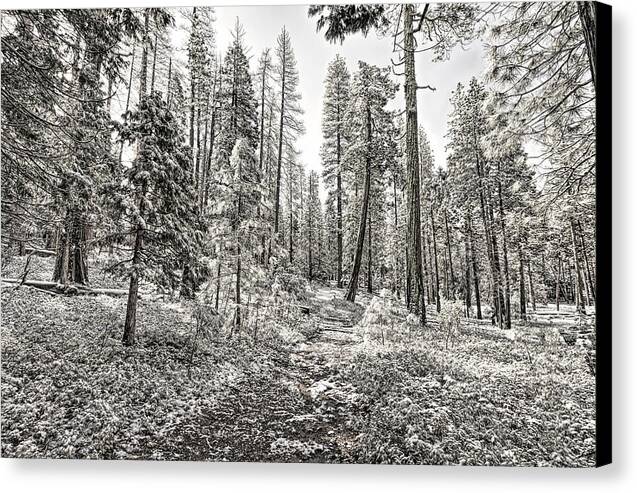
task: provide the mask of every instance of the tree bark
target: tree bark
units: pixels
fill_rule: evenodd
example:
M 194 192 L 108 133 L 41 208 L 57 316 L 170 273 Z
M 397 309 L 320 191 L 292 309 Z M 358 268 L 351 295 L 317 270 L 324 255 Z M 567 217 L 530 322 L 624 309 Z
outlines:
M 476 254 L 475 249 L 475 244 L 471 218 L 470 212 L 467 216 L 467 221 L 469 232 L 469 240 L 470 244 L 472 269 L 473 272 L 474 288 L 476 300 L 476 304 L 477 318 L 481 320 L 482 316 L 480 293 L 479 280 L 479 273 Z
M 536 306 L 536 301 L 534 287 L 532 269 L 532 263 L 529 258 L 529 260 L 527 260 L 527 271 L 529 282 L 529 287 L 530 291 L 532 308 L 535 313 L 537 311 Z
M 368 250 L 367 254 L 368 258 L 367 275 L 367 290 L 370 295 L 373 291 L 373 278 L 372 267 L 373 263 L 372 250 L 372 233 L 371 210 L 368 214 L 368 226 L 367 230 L 368 238 Z
M 284 48 L 281 68 L 282 72 L 281 92 L 280 115 L 279 141 L 278 144 L 277 171 L 277 176 L 275 198 L 275 203 L 274 232 L 276 236 L 279 231 L 280 192 L 283 143 L 284 115 L 285 113 L 286 71 L 286 62 L 287 50 Z M 285 39 L 285 27 L 283 27 L 283 39 Z
M 525 282 L 524 267 L 524 263 L 520 241 L 518 241 L 518 253 L 519 275 L 519 292 L 520 314 L 520 319 L 524 321 L 527 319 L 527 313 L 526 306 L 527 302 L 526 295 Z
M 560 305 L 560 286 L 561 268 L 562 266 L 561 257 L 558 257 L 557 271 L 555 289 L 555 297 L 556 311 L 559 311 Z
M 410 308 L 412 312 L 416 313 L 420 312 L 420 321 L 423 326 L 426 322 L 426 307 L 424 299 L 424 288 L 422 258 L 421 222 L 420 211 L 420 171 L 418 149 L 417 88 L 417 83 L 415 73 L 415 61 L 414 57 L 415 43 L 413 28 L 414 8 L 412 4 L 405 4 L 403 10 L 404 52 L 405 74 L 406 138 L 406 164 L 408 181 L 407 185 L 408 195 L 408 248 L 411 266 L 416 284 L 416 303 L 412 303 Z
M 589 296 L 594 304 L 596 299 L 596 295 L 595 284 L 592 277 L 591 272 L 587 249 L 582 228 L 581 224 L 578 220 L 578 228 L 580 236 L 581 243 L 584 260 L 586 271 L 587 284 L 589 291 Z
M 586 312 L 584 301 L 584 284 L 581 266 L 580 263 L 580 257 L 577 245 L 577 238 L 574 219 L 570 219 L 570 224 L 572 244 L 574 260 L 574 267 L 576 275 L 576 306 L 579 313 L 585 314 Z
M 449 269 L 449 273 L 450 277 L 449 279 L 450 287 L 450 291 L 453 291 L 455 284 L 455 276 L 453 266 L 452 251 L 450 238 L 450 234 L 448 220 L 448 215 L 445 207 L 444 214 L 445 225 L 447 245 L 447 250 Z
M 587 1 L 578 1 L 577 3 L 579 16 L 585 41 L 591 74 L 596 94 L 597 92 L 597 42 L 597 6 L 595 2 Z
M 135 344 L 136 336 L 136 315 L 139 281 L 142 259 L 142 252 L 144 240 L 144 228 L 142 223 L 138 218 L 136 228 L 129 291 L 124 328 L 123 340 L 123 344 L 127 346 L 131 346 Z M 146 87 L 148 60 L 148 50 L 149 10 L 146 9 L 144 19 L 144 30 L 143 45 L 140 76 L 140 100 L 146 96 Z M 146 192 L 147 194 L 146 181 L 141 186 L 138 198 L 138 208 L 139 218 L 145 218 Z
M 436 237 L 435 224 L 433 210 L 433 204 L 430 208 L 430 214 L 432 235 L 433 251 L 434 264 L 435 272 L 435 287 L 434 296 L 436 300 L 436 309 L 439 314 L 440 310 L 441 310 L 440 291 L 439 268 L 438 261 L 437 242 Z
M 372 139 L 372 131 L 371 112 L 368 105 L 366 112 L 367 128 L 367 153 L 365 161 L 365 171 L 363 187 L 363 193 L 356 247 L 352 270 L 346 296 L 346 300 L 354 303 L 358 288 L 358 280 L 360 271 L 367 221 L 367 217 L 369 206 L 369 199 L 371 184 L 371 159 L 370 150 Z
M 505 290 L 506 323 L 506 329 L 511 329 L 511 286 L 508 256 L 507 239 L 502 192 L 501 178 L 500 175 L 501 171 L 500 164 L 498 161 L 497 171 L 498 169 L 498 190 L 499 212 L 500 225 L 502 237 L 503 255 Z

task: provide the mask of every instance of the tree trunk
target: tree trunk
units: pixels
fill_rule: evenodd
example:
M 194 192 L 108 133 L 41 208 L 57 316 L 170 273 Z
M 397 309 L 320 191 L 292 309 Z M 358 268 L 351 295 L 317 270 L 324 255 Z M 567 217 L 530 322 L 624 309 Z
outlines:
M 394 223 L 394 227 L 396 242 L 396 247 L 398 247 L 398 219 L 397 186 L 396 181 L 397 179 L 395 171 L 392 176 L 393 192 Z M 394 265 L 394 291 L 400 300 L 401 284 L 401 278 L 399 266 L 399 259 L 396 259 Z M 399 248 L 396 248 L 396 252 L 398 252 Z
M 586 271 L 587 284 L 589 291 L 589 296 L 594 304 L 596 299 L 595 284 L 592 277 L 591 272 L 587 249 L 581 224 L 578 220 L 578 226 L 582 248 L 583 255 Z
M 340 168 L 340 134 L 337 134 L 337 165 L 339 168 L 337 174 L 337 287 L 342 288 L 343 268 L 343 232 L 342 209 L 342 178 Z
M 371 159 L 369 151 L 365 160 L 365 171 L 363 187 L 363 193 L 360 219 L 359 224 L 356 247 L 352 270 L 348 287 L 346 298 L 349 302 L 354 302 L 356 297 L 363 250 L 369 205 L 369 200 L 371 184 Z M 367 117 L 367 136 L 368 150 L 372 140 L 372 131 L 371 112 L 368 105 L 366 113 Z
M 56 253 L 56 263 L 52 280 L 64 284 L 71 284 L 88 285 L 89 281 L 88 276 L 88 270 L 86 258 L 87 253 L 86 238 L 86 225 L 80 212 L 73 204 L 68 206 L 63 227 L 64 231 Z
M 155 79 L 156 75 L 156 66 L 157 52 L 158 38 L 155 34 L 155 38 L 153 50 L 153 60 L 151 74 L 151 82 L 150 91 L 151 95 L 154 90 Z
M 368 250 L 367 254 L 368 258 L 367 275 L 367 290 L 370 295 L 373 291 L 373 278 L 372 267 L 373 263 L 372 250 L 372 233 L 371 210 L 368 214 L 368 232 L 367 230 L 368 238 Z
M 436 309 L 439 314 L 441 309 L 440 292 L 440 287 L 438 257 L 437 246 L 435 226 L 433 210 L 433 204 L 430 208 L 431 228 L 432 232 L 433 252 L 434 263 L 435 271 L 435 287 L 434 296 L 436 300 Z
M 584 301 L 584 283 L 580 261 L 580 257 L 577 245 L 577 238 L 574 219 L 570 219 L 570 224 L 572 244 L 574 259 L 574 265 L 576 277 L 576 306 L 579 313 L 585 314 L 586 312 Z
M 469 236 L 470 244 L 472 269 L 473 273 L 474 287 L 476 299 L 476 304 L 477 318 L 481 320 L 482 318 L 481 304 L 479 282 L 479 273 L 476 254 L 475 250 L 475 246 L 473 230 L 472 225 L 471 216 L 469 213 L 467 216 L 467 222 L 469 230 Z
M 491 274 L 492 284 L 492 294 L 494 315 L 498 320 L 501 327 L 502 325 L 502 311 L 500 301 L 500 287 L 499 260 L 497 256 L 497 246 L 494 248 L 492 229 L 487 210 L 488 206 L 486 200 L 480 149 L 474 122 L 473 133 L 473 140 L 476 169 L 478 180 L 479 195 L 481 212 L 485 234 L 485 240 Z M 492 323 L 494 322 L 494 318 L 492 318 Z
M 312 262 L 312 217 L 311 204 L 312 182 L 312 173 L 309 177 L 307 207 L 308 213 L 307 212 L 308 217 L 308 269 L 309 279 L 311 282 L 313 277 Z
M 527 260 L 527 271 L 529 282 L 529 287 L 530 291 L 532 308 L 535 313 L 537 311 L 536 306 L 536 301 L 534 287 L 532 269 L 532 262 L 529 260 Z
M 579 17 L 582 27 L 592 78 L 595 89 L 595 93 L 597 93 L 597 53 L 596 49 L 597 45 L 597 6 L 594 2 L 588 1 L 577 1 Z
M 450 291 L 453 291 L 455 284 L 455 278 L 453 266 L 452 253 L 448 220 L 447 211 L 445 207 L 444 214 L 445 226 L 446 232 L 447 248 L 449 271 L 450 276 L 449 281 L 450 287 Z
M 557 271 L 555 289 L 555 297 L 556 311 L 559 311 L 560 305 L 560 287 L 561 267 L 562 265 L 561 258 L 562 257 L 558 257 Z
M 511 299 L 510 276 L 508 258 L 507 237 L 505 223 L 504 211 L 502 193 L 502 187 L 500 179 L 501 170 L 499 161 L 498 163 L 498 190 L 499 212 L 500 225 L 502 237 L 504 270 L 505 292 L 506 320 L 506 329 L 511 329 Z
M 465 300 L 465 315 L 468 319 L 471 314 L 471 305 L 472 301 L 471 290 L 471 264 L 470 257 L 469 234 L 469 229 L 467 221 L 465 224 L 464 246 L 465 248 L 465 284 L 464 288 Z
M 275 198 L 275 203 L 274 232 L 276 236 L 279 231 L 280 192 L 281 178 L 282 155 L 283 149 L 283 135 L 285 110 L 286 76 L 286 62 L 287 50 L 283 49 L 282 69 L 281 95 L 280 114 L 280 122 L 278 147 L 277 168 L 277 176 Z M 285 37 L 285 26 L 283 29 L 283 37 Z
M 496 275 L 498 280 L 497 301 L 496 303 L 498 307 L 498 320 L 500 328 L 504 330 L 504 326 L 506 314 L 506 308 L 502 286 L 504 285 L 502 266 L 500 262 L 498 246 L 494 213 L 491 203 L 488 200 L 487 204 L 489 220 L 490 236 L 493 253 L 493 257 Z
M 217 274 L 216 279 L 215 302 L 215 309 L 218 313 L 219 307 L 219 303 L 221 283 L 221 259 L 220 254 L 217 260 Z
M 146 191 L 146 181 L 142 184 L 138 199 L 138 210 L 139 216 L 136 227 L 129 291 L 124 328 L 123 341 L 124 345 L 131 346 L 135 344 L 136 321 L 136 314 L 140 271 L 142 267 L 142 252 L 144 240 L 144 228 L 141 220 L 145 219 Z M 146 96 L 146 90 L 148 59 L 148 43 L 149 21 L 150 11 L 145 9 L 144 24 L 143 45 L 140 75 L 140 100 Z
M 417 88 L 414 53 L 415 49 L 415 41 L 413 31 L 413 24 L 414 8 L 412 4 L 405 4 L 403 9 L 404 33 L 404 47 L 405 78 L 406 140 L 406 164 L 408 181 L 407 185 L 408 195 L 408 248 L 416 289 L 416 303 L 412 303 L 410 308 L 412 312 L 416 313 L 420 312 L 420 321 L 423 326 L 426 322 L 426 307 L 424 299 L 424 285 L 423 278 L 420 204 L 420 171 L 418 149 Z
M 139 283 L 139 271 L 141 268 L 141 253 L 143 246 L 143 228 L 139 224 L 136 229 L 136 233 L 132 266 L 127 304 L 123 338 L 122 340 L 124 345 L 131 346 L 135 344 L 136 340 L 136 314 Z M 142 212 L 144 208 L 144 202 L 143 198 L 140 202 L 140 216 L 143 217 Z
M 526 306 L 527 302 L 526 298 L 525 281 L 524 268 L 524 264 L 521 245 L 519 240 L 518 243 L 518 252 L 519 274 L 519 292 L 520 314 L 520 319 L 524 321 L 527 319 L 527 313 Z
M 195 140 L 195 115 L 196 93 L 196 79 L 191 70 L 190 85 L 191 92 L 190 111 L 189 143 L 191 150 L 191 156 L 193 168 L 193 174 L 196 183 L 197 177 L 195 163 L 196 159 Z M 193 28 L 197 17 L 197 7 L 193 7 L 193 20 L 192 24 Z M 146 49 L 144 48 L 144 53 Z
M 132 82 L 134 70 L 135 54 L 136 45 L 134 43 L 132 53 L 131 62 L 127 92 L 127 95 L 123 120 L 125 124 L 127 120 L 127 114 L 129 109 L 132 86 Z M 123 153 L 124 144 L 123 140 L 120 144 L 119 156 L 118 158 L 119 166 L 121 169 Z

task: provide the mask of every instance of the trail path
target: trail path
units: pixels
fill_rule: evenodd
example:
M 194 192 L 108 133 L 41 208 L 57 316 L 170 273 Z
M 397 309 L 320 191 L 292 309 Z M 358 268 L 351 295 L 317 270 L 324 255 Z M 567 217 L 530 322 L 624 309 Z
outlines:
M 311 304 L 311 313 L 317 320 L 319 330 L 312 340 L 299 344 L 291 356 L 290 380 L 296 385 L 304 397 L 310 412 L 291 418 L 302 426 L 298 427 L 298 435 L 280 439 L 282 447 L 287 440 L 292 440 L 292 448 L 297 449 L 291 455 L 296 460 L 336 461 L 347 451 L 349 438 L 347 431 L 347 405 L 354 392 L 351 383 L 344 382 L 339 374 L 338 368 L 350 358 L 353 350 L 360 341 L 353 328 L 363 314 L 365 300 L 362 296 L 357 304 L 343 301 L 344 292 L 340 289 L 321 286 L 317 290 Z M 308 455 L 313 447 L 314 451 Z
M 354 387 L 341 376 L 339 368 L 351 358 L 356 347 L 361 341 L 354 331 L 354 327 L 362 315 L 369 298 L 363 292 L 355 304 L 344 301 L 344 290 L 322 286 L 315 286 L 309 303 L 311 320 L 318 328 L 311 339 L 296 345 L 285 362 L 281 361 L 273 369 L 275 376 L 246 371 L 239 379 L 226 386 L 225 392 L 204 410 L 189 429 L 179 431 L 181 443 L 179 451 L 171 450 L 170 454 L 182 454 L 179 458 L 194 460 L 306 462 L 347 462 L 349 445 L 354 438 L 348 428 L 349 404 L 355 396 Z

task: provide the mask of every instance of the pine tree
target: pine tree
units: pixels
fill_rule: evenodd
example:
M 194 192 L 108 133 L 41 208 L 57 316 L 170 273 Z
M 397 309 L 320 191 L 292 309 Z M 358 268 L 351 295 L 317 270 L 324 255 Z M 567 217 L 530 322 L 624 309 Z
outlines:
M 388 101 L 394 97 L 397 88 L 390 80 L 387 70 L 359 62 L 359 70 L 355 75 L 352 82 L 347 116 L 350 145 L 346 153 L 345 160 L 351 170 L 360 170 L 356 180 L 362 179 L 358 224 L 352 269 L 346 299 L 353 302 L 357 292 L 366 233 L 369 222 L 369 207 L 373 175 L 384 173 L 392 159 L 392 155 L 395 151 L 388 137 L 392 134 L 392 116 L 385 108 Z
M 276 181 L 274 200 L 274 234 L 278 235 L 279 229 L 281 202 L 280 198 L 281 190 L 281 173 L 286 145 L 294 146 L 295 138 L 305 130 L 300 119 L 302 111 L 299 105 L 300 97 L 298 90 L 299 76 L 290 36 L 284 26 L 277 40 L 276 58 L 277 62 L 275 70 L 279 98 L 278 113 L 278 141 Z
M 127 121 L 121 130 L 121 138 L 135 145 L 138 151 L 132 167 L 127 170 L 125 186 L 117 198 L 135 236 L 130 273 L 130 283 L 123 341 L 125 345 L 133 345 L 135 341 L 137 300 L 140 279 L 150 276 L 156 283 L 169 282 L 175 268 L 185 262 L 194 264 L 199 254 L 203 236 L 203 228 L 199 220 L 196 196 L 194 192 L 192 172 L 187 148 L 181 142 L 180 128 L 176 119 L 158 93 L 143 98 L 138 109 L 127 116 Z

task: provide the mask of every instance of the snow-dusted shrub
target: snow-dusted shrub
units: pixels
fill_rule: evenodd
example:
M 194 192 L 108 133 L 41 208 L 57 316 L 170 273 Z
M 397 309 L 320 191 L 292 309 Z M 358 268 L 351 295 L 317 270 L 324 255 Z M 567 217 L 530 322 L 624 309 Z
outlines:
M 453 301 L 449 300 L 442 300 L 439 318 L 441 327 L 445 335 L 445 346 L 448 347 L 450 342 L 452 344 L 460 332 L 461 319 L 464 312 L 464 306 L 461 300 L 457 300 Z
M 325 449 L 324 446 L 313 441 L 302 441 L 294 439 L 289 439 L 280 437 L 270 444 L 270 452 L 276 455 L 285 456 L 283 457 L 300 455 L 303 457 L 307 458 Z
M 407 321 L 404 315 L 389 291 L 384 289 L 379 295 L 372 298 L 356 328 L 362 336 L 365 343 L 378 344 L 384 345 L 389 342 L 399 342 L 407 339 L 410 333 L 411 326 L 407 316 Z
M 563 342 L 563 339 L 557 327 L 547 326 L 543 326 L 538 329 L 538 336 L 541 342 L 546 345 L 552 347 L 557 346 Z

